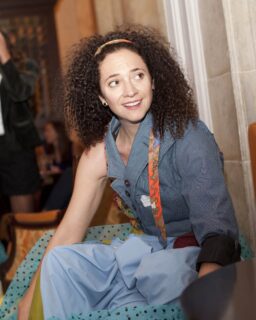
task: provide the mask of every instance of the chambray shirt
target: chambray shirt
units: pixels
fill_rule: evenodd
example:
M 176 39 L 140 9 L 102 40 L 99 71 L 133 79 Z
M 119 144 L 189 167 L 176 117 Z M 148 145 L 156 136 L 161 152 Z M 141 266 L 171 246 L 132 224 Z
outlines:
M 189 124 L 182 138 L 174 140 L 169 132 L 166 132 L 160 144 L 159 165 L 160 193 L 164 219 L 168 236 L 178 236 L 193 231 L 200 246 L 204 240 L 210 236 L 219 235 L 225 235 L 238 239 L 238 231 L 231 199 L 226 187 L 224 179 L 222 163 L 219 149 L 212 134 L 201 120 L 195 125 Z M 148 156 L 149 136 L 152 125 L 152 116 L 149 112 L 138 129 L 126 167 L 123 162 L 116 147 L 115 138 L 120 126 L 119 122 L 115 117 L 111 120 L 105 140 L 108 165 L 108 175 L 113 181 L 111 186 L 121 197 L 137 218 L 144 232 L 153 235 L 160 236 L 160 230 L 156 227 L 149 201 L 148 168 Z

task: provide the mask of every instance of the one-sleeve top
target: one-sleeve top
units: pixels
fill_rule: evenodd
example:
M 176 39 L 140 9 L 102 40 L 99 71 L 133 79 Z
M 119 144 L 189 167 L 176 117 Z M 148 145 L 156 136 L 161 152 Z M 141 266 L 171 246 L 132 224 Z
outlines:
M 226 186 L 223 171 L 223 163 L 221 154 L 213 135 L 202 121 L 198 120 L 195 124 L 189 123 L 182 138 L 174 139 L 167 130 L 160 142 L 159 164 L 158 165 L 161 201 L 167 236 L 177 237 L 187 233 L 193 232 L 200 246 L 206 243 L 207 250 L 206 257 L 202 251 L 200 262 L 216 260 L 213 256 L 209 256 L 209 252 L 219 252 L 216 256 L 220 255 L 225 261 L 225 252 L 231 250 L 231 255 L 238 251 L 238 229 L 231 198 Z M 120 126 L 118 119 L 114 117 L 111 121 L 105 139 L 108 168 L 108 175 L 112 181 L 111 185 L 114 190 L 132 211 L 143 231 L 148 234 L 159 236 L 160 231 L 155 225 L 149 198 L 148 167 L 148 155 L 149 137 L 153 121 L 152 116 L 149 112 L 140 125 L 134 140 L 127 165 L 123 163 L 116 146 L 115 138 Z M 220 244 L 224 245 L 222 251 Z

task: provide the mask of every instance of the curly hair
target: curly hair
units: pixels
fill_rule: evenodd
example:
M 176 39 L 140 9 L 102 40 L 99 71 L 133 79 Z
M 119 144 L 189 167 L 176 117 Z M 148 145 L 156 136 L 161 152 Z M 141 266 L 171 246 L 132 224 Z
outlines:
M 72 54 L 70 63 L 65 76 L 65 93 L 64 106 L 65 114 L 68 126 L 75 128 L 85 147 L 88 148 L 103 140 L 105 134 L 109 123 L 113 115 L 109 109 L 104 107 L 99 99 L 100 91 L 99 82 L 100 78 L 99 71 L 99 65 L 109 53 L 125 48 L 130 50 L 139 54 L 148 67 L 155 86 L 152 103 L 150 107 L 150 111 L 153 117 L 153 132 L 163 137 L 165 130 L 169 130 L 171 134 L 174 138 L 181 138 L 189 122 L 195 123 L 198 117 L 197 109 L 193 98 L 193 94 L 179 66 L 170 53 L 169 43 L 154 29 L 142 26 L 132 26 L 120 27 L 115 31 L 110 32 L 105 35 L 95 35 L 89 38 L 82 39 L 74 48 Z M 107 42 L 115 39 L 125 39 L 130 41 L 125 42 L 113 43 L 102 47 L 101 51 L 95 55 L 98 48 Z

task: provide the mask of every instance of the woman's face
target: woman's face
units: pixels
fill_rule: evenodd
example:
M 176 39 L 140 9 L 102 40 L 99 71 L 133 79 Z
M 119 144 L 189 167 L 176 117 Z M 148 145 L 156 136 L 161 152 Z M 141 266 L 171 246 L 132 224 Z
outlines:
M 111 110 L 120 120 L 123 124 L 127 122 L 133 124 L 137 124 L 144 118 L 150 107 L 152 100 L 152 92 L 153 86 L 152 79 L 146 64 L 138 54 L 128 49 L 119 49 L 121 50 L 108 54 L 99 66 L 100 78 L 100 85 L 101 93 L 100 98 L 103 103 L 106 102 Z
M 46 143 L 51 144 L 53 144 L 57 139 L 57 133 L 54 128 L 54 127 L 51 123 L 47 123 L 44 128 L 44 136 Z

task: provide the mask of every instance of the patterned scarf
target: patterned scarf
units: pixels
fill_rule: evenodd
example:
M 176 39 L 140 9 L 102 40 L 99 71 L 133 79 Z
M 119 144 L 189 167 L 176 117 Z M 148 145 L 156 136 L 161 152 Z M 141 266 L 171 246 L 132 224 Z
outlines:
M 160 195 L 160 187 L 159 178 L 158 165 L 160 146 L 160 141 L 154 137 L 152 130 L 151 131 L 149 138 L 148 166 L 149 188 L 150 200 L 152 211 L 153 216 L 155 221 L 155 225 L 159 228 L 160 232 L 160 237 L 162 242 L 165 247 L 166 243 L 167 235 L 165 225 L 162 212 L 161 200 Z M 136 230 L 140 229 L 140 226 L 133 212 L 117 194 L 115 200 L 116 204 L 123 213 L 129 217 L 132 225 Z

